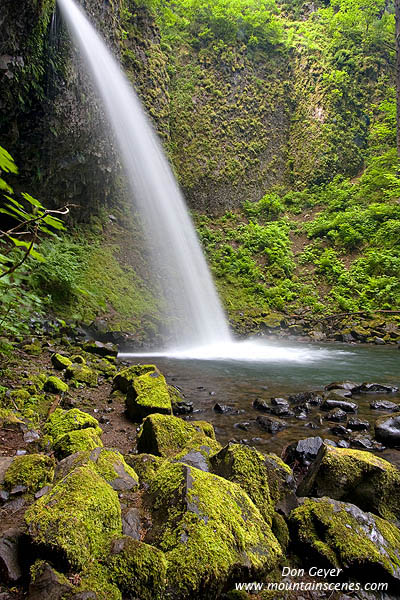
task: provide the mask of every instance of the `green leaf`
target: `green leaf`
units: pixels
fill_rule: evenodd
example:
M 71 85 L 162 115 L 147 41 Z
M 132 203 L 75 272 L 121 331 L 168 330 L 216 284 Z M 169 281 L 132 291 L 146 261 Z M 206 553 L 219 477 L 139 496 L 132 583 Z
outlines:
M 6 172 L 17 173 L 18 173 L 18 170 L 11 155 L 2 147 L 0 145 L 0 169 Z
M 31 244 L 31 242 L 27 242 L 27 241 L 15 238 L 10 236 L 9 240 L 10 239 L 14 242 L 15 246 L 20 247 L 24 247 L 28 248 Z
M 30 256 L 32 256 L 32 257 L 40 262 L 46 262 L 46 260 L 44 256 L 38 252 L 33 248 L 32 248 L 30 252 Z
M 21 194 L 24 198 L 26 200 L 32 205 L 38 208 L 44 209 L 43 205 L 36 199 L 31 196 L 27 193 L 21 193 Z
M 64 230 L 65 228 L 61 220 L 50 215 L 47 215 L 43 220 L 46 224 L 59 230 Z

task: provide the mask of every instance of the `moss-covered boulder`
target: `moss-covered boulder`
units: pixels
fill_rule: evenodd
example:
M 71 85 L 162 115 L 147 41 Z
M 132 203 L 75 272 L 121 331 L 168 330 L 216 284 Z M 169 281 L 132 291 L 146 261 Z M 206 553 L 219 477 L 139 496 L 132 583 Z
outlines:
M 26 389 L 20 388 L 11 391 L 9 395 L 11 402 L 6 407 L 14 408 L 16 407 L 21 410 L 23 409 L 26 403 L 31 399 L 32 393 Z M 6 397 L 5 401 L 7 399 L 7 395 Z
M 5 489 L 10 490 L 14 487 L 20 485 L 26 487 L 28 491 L 34 493 L 46 485 L 52 482 L 54 477 L 55 462 L 53 458 L 40 454 L 29 454 L 31 455 L 18 456 L 14 458 L 4 475 L 4 485 Z
M 96 430 L 92 427 L 79 430 L 71 431 L 57 438 L 54 444 L 54 449 L 56 454 L 59 459 L 75 453 L 81 451 L 93 450 L 98 447 L 102 447 L 103 444 Z
M 71 361 L 72 363 L 85 365 L 86 364 L 86 360 L 85 359 L 82 355 L 78 354 L 75 354 L 71 356 Z
M 96 471 L 93 465 L 88 464 L 76 468 L 31 506 L 25 513 L 25 519 L 30 535 L 35 543 L 46 550 L 64 558 L 72 568 L 82 569 L 90 562 L 105 556 L 108 552 L 110 542 L 112 537 L 121 535 L 122 531 L 121 510 L 117 494 Z
M 126 535 L 112 542 L 110 555 L 107 565 L 110 576 L 124 595 L 130 598 L 140 598 L 140 600 L 161 600 L 165 597 L 164 592 L 166 584 L 167 562 L 163 552 L 152 546 L 133 539 Z
M 113 391 L 118 390 L 124 393 L 127 393 L 129 385 L 131 384 L 136 377 L 143 375 L 147 373 L 158 372 L 157 366 L 151 364 L 149 365 L 133 365 L 120 371 L 113 379 Z
M 257 507 L 265 519 L 271 524 L 273 512 L 273 504 L 270 493 L 268 481 L 268 472 L 265 467 L 263 455 L 255 449 L 241 444 L 230 443 L 219 452 L 211 458 L 211 464 L 214 472 L 220 476 L 237 483 L 244 489 Z
M 113 357 L 117 357 L 118 353 L 118 347 L 111 343 L 104 343 L 97 341 L 88 341 L 83 344 L 83 348 L 86 352 L 104 357 L 108 356 Z
M 93 562 L 88 564 L 86 568 L 79 574 L 79 582 L 74 588 L 74 595 L 65 597 L 65 600 L 122 600 L 122 596 L 121 592 L 115 584 L 110 579 L 111 575 L 106 566 L 98 562 Z
M 102 435 L 102 431 L 97 420 L 90 415 L 78 409 L 64 410 L 58 407 L 50 416 L 44 426 L 44 431 L 46 434 L 51 436 L 54 442 L 63 435 L 72 431 L 79 430 L 91 427 L 95 429 L 98 435 Z
M 370 513 L 366 513 L 354 505 L 327 498 L 316 499 L 304 499 L 301 506 L 292 511 L 289 521 L 291 533 L 295 546 L 303 561 L 313 566 L 318 565 L 357 572 L 359 576 L 371 581 L 371 572 L 379 576 L 379 580 L 400 580 L 400 530 L 387 521 Z
M 163 375 L 158 370 L 154 370 L 133 378 L 127 389 L 126 404 L 126 412 L 128 417 L 135 422 L 139 422 L 149 415 L 154 413 L 158 413 L 172 415 L 172 403 L 167 384 Z
M 400 519 L 400 471 L 393 465 L 387 461 L 368 452 L 352 449 L 339 448 L 324 444 L 320 449 L 316 460 L 311 466 L 306 476 L 298 487 L 298 494 L 302 496 L 314 496 L 318 497 L 327 496 L 337 500 L 352 502 L 364 510 L 373 512 L 386 519 Z
M 66 457 L 58 463 L 55 473 L 55 481 L 59 481 L 76 468 L 85 465 L 89 463 L 96 471 L 111 487 L 117 491 L 122 491 L 131 490 L 137 488 L 139 484 L 139 478 L 134 469 L 125 460 L 123 456 L 118 450 L 111 448 L 97 447 L 90 451 L 79 451 Z M 132 459 L 135 455 L 130 456 Z
M 11 409 L 5 408 L 0 408 L 0 428 L 6 427 L 10 429 L 14 429 L 17 430 L 21 428 L 21 425 L 25 425 L 21 418 L 22 416 L 19 411 L 15 412 L 16 411 Z
M 144 420 L 140 431 L 137 438 L 137 446 L 139 452 L 152 454 L 159 456 L 171 457 L 190 449 L 202 450 L 207 454 L 218 452 L 221 448 L 219 443 L 215 441 L 215 435 L 213 431 L 214 438 L 209 435 L 212 432 L 207 428 L 208 434 L 204 433 L 204 422 L 187 422 L 175 416 L 158 414 L 154 414 L 149 416 Z
M 97 372 L 85 365 L 81 364 L 73 364 L 66 369 L 65 374 L 66 378 L 72 380 L 72 382 L 76 382 L 85 384 L 91 387 L 96 387 L 98 383 L 98 377 Z
M 72 365 L 72 361 L 69 358 L 58 353 L 56 353 L 51 356 L 51 361 L 54 367 L 55 368 L 59 370 L 63 370 Z
M 207 473 L 183 464 L 163 461 L 148 484 L 145 498 L 152 511 L 153 527 L 150 533 L 153 545 L 164 551 L 168 564 L 166 597 L 175 599 L 196 598 L 206 598 L 210 600 L 217 598 L 229 579 L 243 569 L 249 577 L 261 577 L 275 566 L 281 554 L 280 546 L 260 512 L 242 488 L 236 484 L 213 474 Z
M 47 392 L 57 394 L 61 394 L 67 392 L 69 388 L 68 384 L 63 381 L 55 376 L 49 376 L 46 381 L 43 389 Z

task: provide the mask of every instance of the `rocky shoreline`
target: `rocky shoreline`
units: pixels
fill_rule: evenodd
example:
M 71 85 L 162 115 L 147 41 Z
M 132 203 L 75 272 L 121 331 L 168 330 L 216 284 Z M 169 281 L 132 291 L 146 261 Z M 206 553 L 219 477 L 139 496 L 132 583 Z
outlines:
M 327 385 L 325 390 L 311 391 L 254 403 L 257 425 L 268 435 L 284 424 L 288 414 L 320 412 L 336 432 L 337 442 L 316 435 L 289 444 L 282 455 L 261 452 L 245 440 L 235 439 L 222 446 L 211 424 L 190 413 L 191 406 L 154 365 L 127 365 L 119 362 L 115 345 L 68 338 L 58 332 L 3 353 L 0 398 L 0 494 L 2 521 L 0 525 L 0 600 L 117 600 L 134 599 L 147 600 L 303 598 L 307 599 L 398 598 L 400 587 L 400 469 L 377 454 L 383 447 L 400 447 L 400 411 L 392 396 L 396 386 L 342 382 Z M 357 417 L 357 398 L 364 393 L 378 412 L 373 435 L 367 432 L 370 426 Z M 247 592 L 237 587 L 246 581 L 274 584 L 276 588 Z M 366 583 L 382 582 L 388 585 L 385 593 L 364 590 Z M 376 394 L 385 394 L 388 400 L 374 399 Z M 218 403 L 221 414 L 230 407 Z M 340 588 L 323 589 L 327 582 Z M 375 453 L 367 452 L 367 439 Z M 297 591 L 286 586 L 297 583 Z

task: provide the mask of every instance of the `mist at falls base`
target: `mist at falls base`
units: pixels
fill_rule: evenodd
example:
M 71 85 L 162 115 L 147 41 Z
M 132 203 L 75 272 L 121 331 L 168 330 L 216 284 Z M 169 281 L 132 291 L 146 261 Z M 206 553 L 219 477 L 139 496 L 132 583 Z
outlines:
M 273 345 L 251 340 L 240 342 L 234 341 L 192 222 L 180 190 L 163 151 L 162 147 L 129 81 L 101 38 L 80 7 L 72 0 L 57 0 L 63 16 L 66 21 L 103 105 L 114 135 L 115 141 L 134 202 L 138 208 L 148 240 L 152 263 L 151 271 L 158 275 L 166 302 L 166 338 L 172 340 L 171 347 L 162 352 L 152 352 L 147 356 L 173 356 L 178 358 L 252 360 L 257 361 L 286 361 L 305 362 L 329 357 L 333 352 L 312 347 L 296 348 Z

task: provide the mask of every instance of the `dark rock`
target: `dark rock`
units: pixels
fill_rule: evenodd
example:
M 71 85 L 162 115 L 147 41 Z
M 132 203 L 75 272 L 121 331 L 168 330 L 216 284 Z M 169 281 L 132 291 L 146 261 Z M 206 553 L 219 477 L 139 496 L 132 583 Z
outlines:
M 289 402 L 294 403 L 294 404 L 307 402 L 313 406 L 318 406 L 322 404 L 323 400 L 323 393 L 319 391 L 308 391 L 306 392 L 302 392 L 295 394 L 289 396 L 288 398 Z
M 384 444 L 388 446 L 395 446 L 400 445 L 400 412 L 391 414 L 390 416 L 383 416 L 377 419 L 375 426 L 375 437 Z
M 328 498 L 305 498 L 300 501 L 301 505 L 290 514 L 289 525 L 294 543 L 301 551 L 304 558 L 308 557 L 308 564 L 340 568 L 350 573 L 355 571 L 366 580 L 374 573 L 378 581 L 399 582 L 400 578 L 399 554 L 400 534 L 396 526 L 369 512 L 364 512 L 353 504 L 338 501 Z
M 336 408 L 340 408 L 343 412 L 353 413 L 357 412 L 358 406 L 355 402 L 347 401 L 349 400 L 344 400 L 339 396 L 330 391 L 321 407 L 322 410 L 330 410 Z
M 337 389 L 346 390 L 352 392 L 356 390 L 360 387 L 360 384 L 358 383 L 353 382 L 349 381 L 346 381 L 342 382 L 335 382 L 328 384 L 324 389 L 328 391 L 333 390 L 339 390 Z
M 251 422 L 237 422 L 239 423 L 235 423 L 234 426 L 235 427 L 242 430 L 247 431 L 249 430 L 251 424 L 249 423 Z
M 331 427 L 329 431 L 335 435 L 340 436 L 346 436 L 349 432 L 349 430 L 345 427 L 342 425 L 336 425 L 332 427 Z
M 4 502 L 8 501 L 10 496 L 9 494 L 10 493 L 5 490 L 0 490 L 0 499 L 3 503 Z
M 400 407 L 399 405 L 393 402 L 385 400 L 376 400 L 370 403 L 370 408 L 376 410 L 394 411 L 398 411 Z
M 40 438 L 40 434 L 36 431 L 32 430 L 28 430 L 24 435 L 24 441 L 27 443 L 32 443 L 38 441 Z
M 14 486 L 10 491 L 10 495 L 19 495 L 24 493 L 28 490 L 27 486 L 19 484 L 19 485 Z
M 4 482 L 4 476 L 7 470 L 13 461 L 15 457 L 0 457 L 0 484 L 1 486 Z
M 271 398 L 271 405 L 274 406 L 282 406 L 288 409 L 289 409 L 289 401 L 283 398 Z
M 334 409 L 327 413 L 325 417 L 326 420 L 337 422 L 344 421 L 347 419 L 347 413 L 340 408 L 334 408 Z
M 2 576 L 1 579 L 8 583 L 17 582 L 23 575 L 21 563 L 21 552 L 24 535 L 21 530 L 15 528 L 11 528 L 2 533 L 0 540 L 0 572 Z
M 207 460 L 202 452 L 197 450 L 190 450 L 184 455 L 179 458 L 176 462 L 180 462 L 196 468 L 202 471 L 207 472 L 209 471 L 209 466 Z
M 50 491 L 51 487 L 47 485 L 46 485 L 35 493 L 35 499 L 39 499 L 40 498 L 44 495 L 49 491 Z
M 374 339 L 374 343 L 377 345 L 385 345 L 386 342 L 384 341 L 385 340 L 379 337 L 375 337 Z
M 139 541 L 141 540 L 141 533 L 143 528 L 143 524 L 142 524 L 139 510 L 136 508 L 130 508 L 122 513 L 122 533 Z
M 193 402 L 184 400 L 181 401 L 173 402 L 173 414 L 176 415 L 180 415 L 189 414 L 193 412 Z
M 351 447 L 359 449 L 364 450 L 380 451 L 384 449 L 383 445 L 375 440 L 368 434 L 364 432 L 360 433 L 361 432 L 354 432 L 348 437 Z
M 305 427 L 312 429 L 318 429 L 318 425 L 315 423 L 310 421 L 310 422 L 304 424 L 304 428 Z
M 317 436 L 318 437 L 310 437 L 290 444 L 286 450 L 283 458 L 285 462 L 291 466 L 293 466 L 297 463 L 299 463 L 303 466 L 308 466 L 311 462 L 315 460 L 320 449 L 323 444 L 323 441 L 321 437 Z
M 348 420 L 347 424 L 347 428 L 352 430 L 355 431 L 364 431 L 369 429 L 370 427 L 370 423 L 366 420 L 365 420 L 358 418 L 352 418 Z
M 118 353 L 118 347 L 111 343 L 105 343 L 97 341 L 90 341 L 83 344 L 83 348 L 86 352 L 98 355 L 104 357 L 108 356 L 112 356 L 117 357 Z
M 275 417 L 263 415 L 264 416 L 258 416 L 256 420 L 260 427 L 269 433 L 274 434 L 283 429 L 287 427 L 286 423 Z
M 41 566 L 40 572 L 37 573 L 34 580 L 29 587 L 29 600 L 60 600 L 73 590 L 73 586 L 68 582 L 66 578 L 53 569 L 47 562 Z
M 358 393 L 395 393 L 399 391 L 399 389 L 397 386 L 381 384 L 377 383 L 363 383 L 357 390 Z
M 216 403 L 213 408 L 214 411 L 220 414 L 224 414 L 236 412 L 234 408 L 234 407 L 218 403 Z
M 256 398 L 253 402 L 253 408 L 254 408 L 261 411 L 268 412 L 270 411 L 270 406 L 265 400 L 258 398 Z
M 291 417 L 295 415 L 295 413 L 286 406 L 284 405 L 278 405 L 276 406 L 271 406 L 270 411 L 272 415 L 286 417 Z
M 339 440 L 337 444 L 338 447 L 341 448 L 348 448 L 350 447 L 350 443 L 348 441 L 344 440 Z

